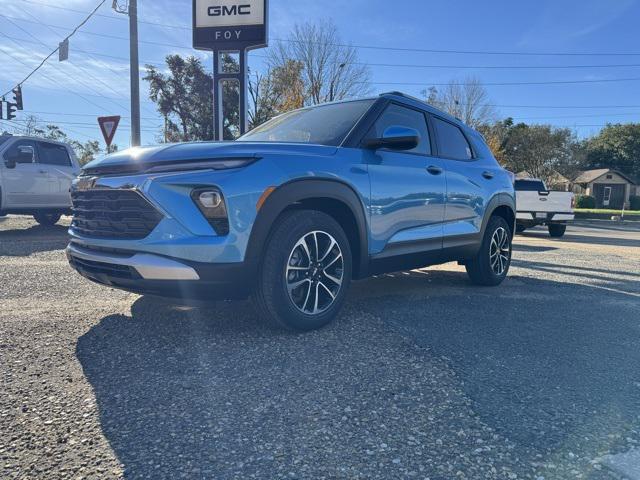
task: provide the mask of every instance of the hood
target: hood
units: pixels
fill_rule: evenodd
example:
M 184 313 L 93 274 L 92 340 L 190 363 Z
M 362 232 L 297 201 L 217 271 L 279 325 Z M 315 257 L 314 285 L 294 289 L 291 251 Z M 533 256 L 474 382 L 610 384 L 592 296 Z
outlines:
M 150 147 L 137 147 L 118 152 L 93 161 L 84 166 L 83 173 L 87 175 L 141 173 L 152 167 L 159 166 L 169 166 L 175 164 L 176 168 L 180 168 L 180 164 L 192 164 L 200 162 L 212 163 L 219 159 L 220 161 L 240 159 L 256 160 L 265 155 L 303 155 L 324 156 L 333 155 L 338 148 L 318 145 L 260 142 L 197 142 L 173 144 Z

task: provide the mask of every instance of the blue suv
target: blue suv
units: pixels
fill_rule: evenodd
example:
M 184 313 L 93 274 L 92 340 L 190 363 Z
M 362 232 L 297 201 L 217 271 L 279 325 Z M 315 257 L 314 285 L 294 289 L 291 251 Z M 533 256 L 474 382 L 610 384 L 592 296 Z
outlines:
M 233 142 L 180 144 L 128 149 L 87 165 L 72 187 L 74 215 L 67 252 L 70 263 L 80 274 L 95 282 L 128 291 L 184 299 L 210 300 L 254 297 L 261 315 L 274 326 L 296 330 L 313 330 L 330 322 L 339 312 L 351 281 L 382 273 L 456 261 L 464 265 L 474 284 L 499 285 L 509 270 L 516 209 L 512 175 L 498 165 L 481 135 L 456 119 L 416 99 L 394 92 L 374 98 L 321 105 L 284 113 Z

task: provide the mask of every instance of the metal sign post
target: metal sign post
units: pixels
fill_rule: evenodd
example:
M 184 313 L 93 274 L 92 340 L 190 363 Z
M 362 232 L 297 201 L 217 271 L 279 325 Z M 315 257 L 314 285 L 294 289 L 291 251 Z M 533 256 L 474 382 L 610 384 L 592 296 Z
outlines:
M 268 0 L 193 0 L 193 39 L 194 49 L 213 51 L 213 122 L 214 140 L 223 140 L 223 82 L 233 80 L 238 81 L 240 102 L 239 109 L 240 123 L 239 127 L 241 135 L 246 132 L 248 111 L 247 92 L 248 77 L 247 54 L 249 50 L 266 47 L 268 43 Z M 225 54 L 239 53 L 239 72 L 221 72 L 221 56 Z

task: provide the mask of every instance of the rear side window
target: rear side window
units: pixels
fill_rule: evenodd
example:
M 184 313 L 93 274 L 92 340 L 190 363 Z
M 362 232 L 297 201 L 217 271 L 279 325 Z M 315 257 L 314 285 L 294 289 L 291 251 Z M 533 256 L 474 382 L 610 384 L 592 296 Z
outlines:
M 426 155 L 431 155 L 431 147 L 429 134 L 424 113 L 412 109 L 399 106 L 395 104 L 390 104 L 374 125 L 367 136 L 367 138 L 381 138 L 385 130 L 391 126 L 400 126 L 415 129 L 420 134 L 420 141 L 417 147 L 411 150 L 403 151 L 403 153 L 416 153 Z
M 515 180 L 515 191 L 529 191 L 542 192 L 547 190 L 543 182 L 538 180 Z
M 433 125 L 437 134 L 438 142 L 439 155 L 443 157 L 458 160 L 469 160 L 473 159 L 473 155 L 471 147 L 460 128 L 450 123 L 434 117 L 433 120 Z
M 71 166 L 71 160 L 67 148 L 61 145 L 54 144 L 43 142 L 39 142 L 40 155 L 39 156 L 39 163 L 44 164 L 60 166 Z

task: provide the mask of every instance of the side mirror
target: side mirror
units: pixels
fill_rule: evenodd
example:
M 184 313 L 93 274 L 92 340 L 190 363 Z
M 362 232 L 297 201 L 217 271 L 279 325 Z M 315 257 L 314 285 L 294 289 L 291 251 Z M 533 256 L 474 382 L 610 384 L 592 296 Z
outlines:
M 31 146 L 19 146 L 16 153 L 10 157 L 5 159 L 5 163 L 8 169 L 12 169 L 16 167 L 17 163 L 24 163 L 26 164 L 34 162 L 35 154 L 34 148 Z
M 400 151 L 411 150 L 417 147 L 420 141 L 420 135 L 418 131 L 411 128 L 399 126 L 389 126 L 384 132 L 381 138 L 367 140 L 365 146 L 368 148 L 375 149 L 386 148 Z
M 9 158 L 6 158 L 5 161 L 5 165 L 7 169 L 12 169 L 16 168 L 16 159 L 13 157 Z

